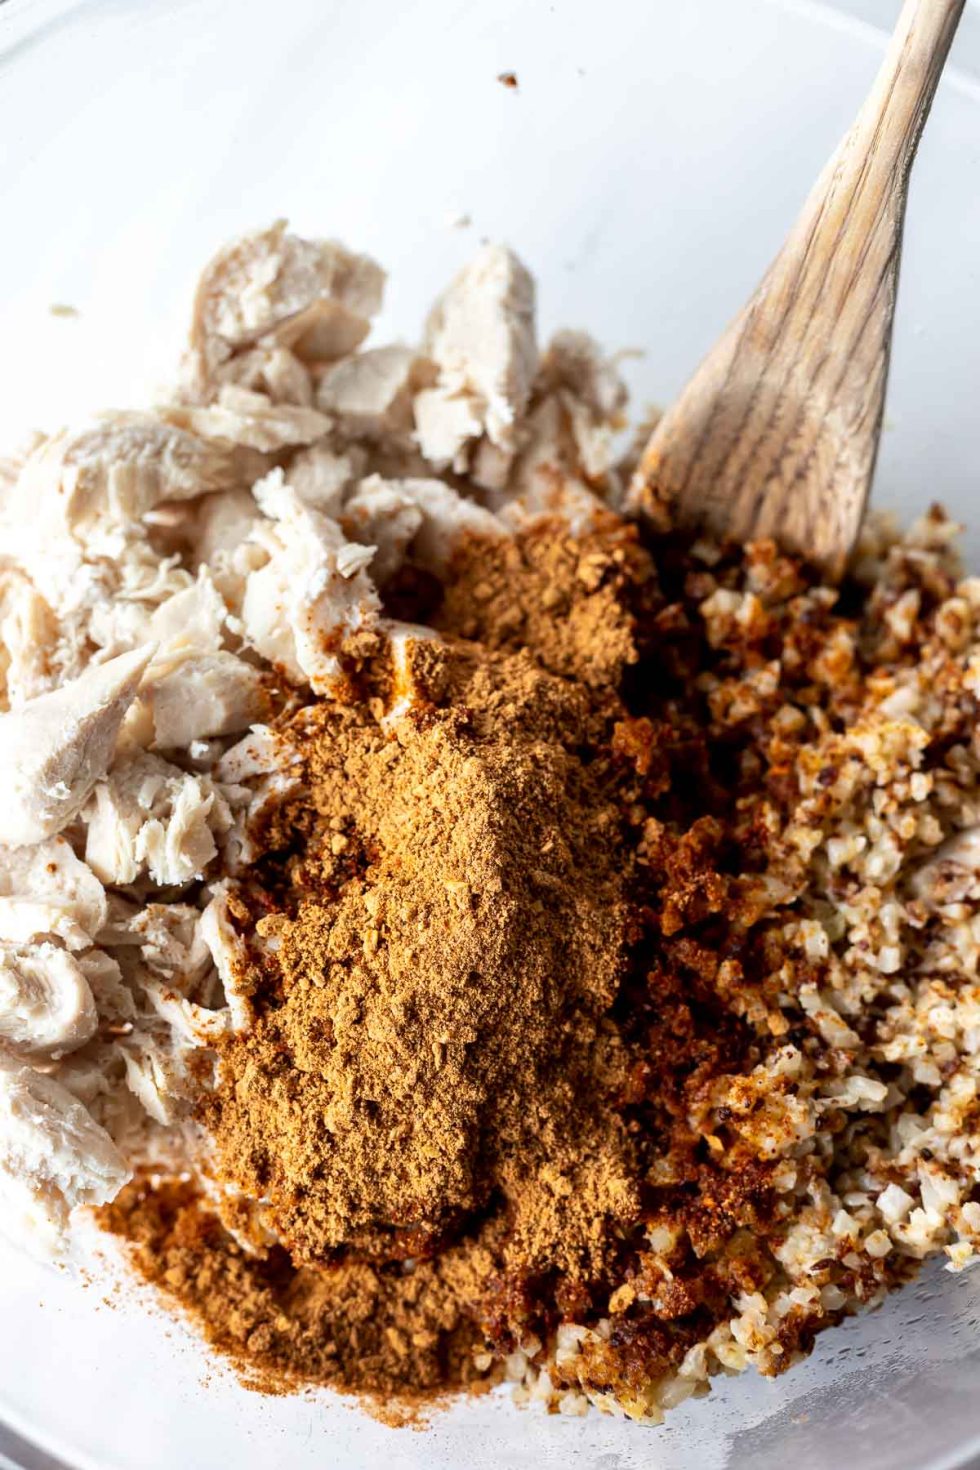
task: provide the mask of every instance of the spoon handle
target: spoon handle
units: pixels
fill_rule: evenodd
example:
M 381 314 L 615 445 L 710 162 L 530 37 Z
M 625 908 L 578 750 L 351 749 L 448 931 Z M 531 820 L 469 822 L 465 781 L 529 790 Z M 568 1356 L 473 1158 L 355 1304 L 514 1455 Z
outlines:
M 874 467 L 883 409 L 908 179 L 916 148 L 965 0 L 906 0 L 874 84 L 853 125 L 817 180 L 787 241 L 755 293 L 652 434 L 631 488 L 632 505 L 654 515 L 668 502 L 675 520 L 743 540 L 769 535 L 815 562 L 830 576 L 840 576 L 859 529 Z

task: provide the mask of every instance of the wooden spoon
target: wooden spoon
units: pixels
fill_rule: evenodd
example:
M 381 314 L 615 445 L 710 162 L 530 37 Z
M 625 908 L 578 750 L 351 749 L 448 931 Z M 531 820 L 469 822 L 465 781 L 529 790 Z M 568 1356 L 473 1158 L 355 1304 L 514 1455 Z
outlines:
M 831 579 L 840 576 L 857 537 L 875 464 L 884 404 L 908 179 L 917 145 L 965 0 L 906 0 L 877 78 L 855 122 L 821 174 L 783 248 L 756 291 L 652 433 L 630 488 L 630 506 L 657 518 L 668 505 L 674 522 L 745 540 L 768 535 L 812 561 Z

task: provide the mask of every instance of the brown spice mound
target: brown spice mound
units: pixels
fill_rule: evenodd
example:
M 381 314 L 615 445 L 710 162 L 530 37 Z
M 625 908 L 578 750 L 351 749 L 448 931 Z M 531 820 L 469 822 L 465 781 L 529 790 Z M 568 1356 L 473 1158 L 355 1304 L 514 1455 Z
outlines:
M 400 1400 L 404 1410 L 415 1398 L 443 1391 L 448 1384 L 473 1388 L 490 1381 L 474 1367 L 474 1349 L 480 1342 L 478 1330 L 462 1309 L 482 1265 L 478 1254 L 458 1247 L 435 1261 L 377 1267 L 365 1262 L 342 1262 L 325 1270 L 297 1270 L 281 1247 L 257 1257 L 236 1246 L 214 1214 L 202 1209 L 193 1185 L 165 1182 L 152 1189 L 136 1180 L 102 1214 L 102 1223 L 134 1243 L 138 1265 L 146 1278 L 195 1307 L 212 1345 L 238 1363 L 249 1385 L 272 1393 L 293 1382 L 336 1384 L 369 1397 Z
M 286 733 L 305 761 L 304 793 L 284 810 L 284 831 L 303 831 L 299 846 L 266 859 L 262 894 L 254 894 L 257 1024 L 222 1048 L 222 1084 L 203 1106 L 221 1175 L 250 1197 L 267 1199 L 266 1219 L 298 1263 L 325 1261 L 343 1246 L 383 1259 L 434 1249 L 499 1194 L 510 1202 L 515 1249 L 545 1270 L 597 1269 L 612 1220 L 634 1218 L 637 1205 L 628 1135 L 609 1102 L 625 1084 L 625 1061 L 616 1035 L 600 1024 L 618 992 L 627 915 L 609 717 L 575 685 L 542 671 L 529 653 L 500 654 L 432 642 L 417 647 L 415 678 L 425 693 L 412 714 L 386 730 L 368 707 L 313 706 L 291 722 Z
M 430 620 L 437 629 L 492 649 L 529 649 L 536 665 L 608 695 L 617 691 L 625 669 L 637 661 L 645 632 L 644 615 L 662 603 L 651 557 L 640 545 L 634 528 L 610 512 L 602 512 L 600 530 L 578 540 L 548 520 L 536 523 L 517 538 L 492 542 L 464 541 Z

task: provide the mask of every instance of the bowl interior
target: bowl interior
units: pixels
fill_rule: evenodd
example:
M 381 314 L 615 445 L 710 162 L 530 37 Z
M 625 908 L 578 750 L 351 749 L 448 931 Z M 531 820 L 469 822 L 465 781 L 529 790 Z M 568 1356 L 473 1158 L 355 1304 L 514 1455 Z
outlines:
M 301 232 L 332 234 L 379 257 L 392 276 L 378 339 L 415 336 L 430 298 L 484 237 L 511 241 L 539 277 L 541 327 L 584 326 L 610 347 L 643 349 L 627 366 L 637 407 L 668 400 L 754 284 L 868 85 L 884 43 L 880 31 L 809 0 L 590 1 L 446 0 L 155 0 L 12 0 L 0 17 L 0 148 L 3 152 L 0 332 L 7 362 L 0 402 L 0 448 L 97 408 L 145 403 L 173 369 L 197 269 L 224 237 L 285 214 Z M 0 1416 L 75 1466 L 169 1470 L 174 1466 L 362 1465 L 484 1467 L 572 1464 L 614 1470 L 776 1466 L 792 1456 L 799 1470 L 844 1460 L 861 1470 L 902 1470 L 963 1462 L 980 1430 L 976 1393 L 980 1280 L 932 1271 L 879 1312 L 824 1337 L 809 1363 L 772 1385 L 750 1377 L 721 1383 L 708 1402 L 683 1405 L 664 1430 L 646 1431 L 595 1415 L 583 1422 L 515 1412 L 504 1397 L 457 1405 L 425 1435 L 389 1431 L 327 1395 L 269 1401 L 246 1393 L 134 1287 L 97 1278 L 85 1289 L 0 1247 Z M 977 466 L 980 462 L 980 11 L 968 14 L 920 152 L 911 198 L 887 422 L 874 499 L 909 518 L 935 498 L 972 525 L 965 545 L 980 566 Z M 882 0 L 855 0 L 866 16 L 889 24 L 897 7 Z M 516 92 L 495 80 L 504 69 L 518 73 Z

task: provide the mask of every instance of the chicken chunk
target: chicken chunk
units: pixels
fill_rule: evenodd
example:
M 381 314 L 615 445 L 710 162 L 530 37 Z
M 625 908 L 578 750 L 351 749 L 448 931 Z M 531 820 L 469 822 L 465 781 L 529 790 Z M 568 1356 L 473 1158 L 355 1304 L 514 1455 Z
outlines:
M 259 517 L 251 491 L 237 490 L 202 498 L 197 505 L 197 514 L 190 533 L 190 549 L 192 565 L 213 566 L 218 557 L 234 552 L 246 541 Z
M 111 1201 L 131 1176 L 131 1169 L 108 1134 L 95 1121 L 89 1112 L 60 1082 L 0 1053 L 0 1198 L 4 1204 L 0 1216 L 22 1241 L 58 1253 L 72 1210 L 79 1206 L 94 1206 Z
M 130 929 L 133 941 L 138 945 L 142 963 L 186 994 L 198 986 L 212 963 L 210 954 L 200 931 L 201 912 L 191 905 L 180 903 L 149 903 L 132 918 Z
M 239 445 L 260 454 L 271 454 L 290 447 L 310 444 L 324 436 L 331 426 L 329 418 L 314 408 L 288 403 L 276 403 L 264 395 L 233 385 L 223 385 L 219 391 L 215 402 L 208 407 L 179 407 L 168 410 L 169 418 L 207 441 Z
M 269 715 L 271 707 L 265 675 L 228 651 L 187 657 L 161 678 L 153 681 L 146 694 L 146 701 L 153 726 L 153 746 L 158 749 L 186 749 L 195 741 L 239 733 Z
M 125 982 L 118 962 L 103 949 L 90 949 L 77 957 L 95 1001 L 98 1014 L 101 1020 L 116 1024 L 134 1021 L 136 1014 L 135 998 L 131 989 Z M 107 945 L 109 941 L 104 930 L 99 933 L 100 942 Z M 111 901 L 122 901 L 113 896 Z
M 97 1035 L 83 1047 L 67 1056 L 58 1064 L 56 1078 L 66 1091 L 84 1107 L 97 1125 L 105 1132 L 127 1160 L 138 1158 L 148 1163 L 153 1149 L 152 1126 L 147 1112 L 128 1085 L 125 1055 L 120 1042 L 127 1037 L 104 1039 Z M 174 1150 L 172 1141 L 166 1140 L 163 1144 L 172 1159 Z
M 0 842 L 15 846 L 40 842 L 62 830 L 84 805 L 97 781 L 106 773 L 113 754 L 119 729 L 154 650 L 144 647 L 100 665 L 93 665 L 62 689 L 43 694 L 0 717 Z
M 415 398 L 418 440 L 424 456 L 439 469 L 450 465 L 462 471 L 467 467 L 466 446 L 483 432 L 491 443 L 511 453 L 517 446 L 517 425 L 527 407 L 538 363 L 535 327 L 535 292 L 532 278 L 513 252 L 502 246 L 486 245 L 458 275 L 432 310 L 426 329 L 425 348 L 438 370 L 438 382 Z
M 157 646 L 148 673 L 149 679 L 154 679 L 180 665 L 185 659 L 204 653 L 213 653 L 220 650 L 228 609 L 207 568 L 201 568 L 195 582 L 160 604 L 151 615 L 148 626 L 150 637 Z
M 287 233 L 284 220 L 267 228 L 242 237 L 220 250 L 202 273 L 194 303 L 189 349 L 184 368 L 184 391 L 193 401 L 206 402 L 212 394 L 219 369 L 238 352 L 262 344 L 281 344 L 292 348 L 303 361 L 333 359 L 354 350 L 368 333 L 370 318 L 380 308 L 384 274 L 368 257 L 355 255 L 334 241 L 308 241 Z
M 479 439 L 484 426 L 479 404 L 471 397 L 458 394 L 440 385 L 420 392 L 413 401 L 417 442 L 426 461 L 436 469 L 452 469 L 464 474 L 468 466 L 467 449 Z M 505 469 L 509 470 L 513 454 L 505 452 Z
M 103 882 L 121 885 L 132 884 L 144 873 L 158 886 L 182 885 L 202 877 L 217 852 L 215 833 L 226 831 L 232 816 L 209 778 L 188 774 L 156 756 L 141 752 L 118 761 L 109 777 L 96 785 L 87 813 L 86 860 Z
M 224 865 L 227 872 L 237 874 L 259 855 L 254 834 L 262 829 L 262 819 L 280 805 L 285 796 L 299 788 L 302 765 L 298 752 L 280 735 L 263 725 L 256 725 L 247 736 L 225 752 L 215 768 L 215 775 L 233 808 L 234 821 L 224 841 L 223 852 Z
M 311 375 L 305 364 L 287 347 L 275 346 L 251 350 L 235 356 L 218 371 L 217 378 L 221 386 L 227 383 L 264 395 L 274 403 L 312 407 L 314 402 L 314 388 Z
M 372 578 L 383 587 L 402 565 L 407 548 L 422 526 L 425 514 L 417 501 L 396 482 L 386 481 L 376 474 L 362 481 L 357 490 L 346 502 L 341 519 L 344 532 L 354 540 L 376 547 L 371 567 Z
M 67 534 L 80 541 L 104 535 L 106 525 L 123 525 L 140 520 L 161 501 L 178 501 L 234 486 L 241 481 L 241 467 L 233 446 L 210 442 L 155 414 L 130 412 L 108 415 L 89 428 L 53 436 L 42 443 L 25 462 L 7 510 L 14 537 L 9 549 L 16 557 L 19 541 L 53 533 Z
M 192 576 L 171 557 L 163 559 L 151 544 L 146 527 L 133 523 L 112 537 L 103 554 L 96 555 L 91 547 L 56 540 L 29 570 L 31 580 L 56 612 L 64 638 L 79 651 L 83 665 L 92 643 L 101 651 L 103 662 L 150 641 L 149 621 L 155 607 L 192 584 Z
M 383 480 L 376 475 L 362 482 L 360 489 L 345 507 L 345 519 L 358 526 L 383 550 L 387 566 L 391 566 L 400 545 L 418 565 L 437 573 L 444 570 L 453 551 L 464 534 L 498 537 L 508 535 L 507 528 L 495 514 L 460 494 L 441 480 L 418 478 Z M 403 538 L 412 521 L 415 528 L 408 540 Z
M 142 988 L 160 1020 L 164 1021 L 171 1034 L 179 1037 L 189 1053 L 203 1045 L 208 1045 L 233 1031 L 232 1015 L 229 1007 L 209 1008 L 175 992 L 172 986 L 155 980 L 147 980 Z
M 318 387 L 317 401 L 320 408 L 335 418 L 341 431 L 354 437 L 377 439 L 390 435 L 408 438 L 413 426 L 412 398 L 435 377 L 433 368 L 408 347 L 391 345 L 367 350 L 338 363 L 324 374 Z
M 127 735 L 138 744 L 164 749 L 188 748 L 193 742 L 240 732 L 269 712 L 263 677 L 257 669 L 221 646 L 230 612 L 208 568 L 201 567 L 196 581 L 161 604 L 147 621 L 147 631 L 158 647 L 145 676 L 140 698 L 126 725 Z
M 242 981 L 248 967 L 248 955 L 244 944 L 234 928 L 228 906 L 228 885 L 223 883 L 214 886 L 214 896 L 202 915 L 200 932 L 211 953 L 224 989 L 234 1028 L 238 1030 L 246 1028 L 252 1020 L 252 1006 L 243 988 Z
M 538 388 L 543 398 L 549 393 L 556 395 L 566 416 L 568 445 L 565 456 L 568 471 L 594 484 L 610 474 L 614 460 L 614 433 L 624 425 L 623 413 L 628 395 L 615 360 L 604 355 L 597 342 L 585 332 L 563 331 L 553 337 L 542 360 Z
M 616 359 L 606 356 L 597 342 L 586 332 L 566 330 L 556 333 L 551 339 L 541 361 L 540 378 L 542 388 L 546 391 L 568 390 L 599 421 L 616 425 L 626 406 L 628 393 L 618 369 Z
M 328 694 L 342 674 L 340 651 L 344 644 L 375 625 L 380 606 L 377 590 L 365 571 L 374 549 L 346 541 L 338 525 L 302 503 L 296 492 L 285 483 L 281 471 L 275 471 L 255 488 L 256 498 L 270 520 L 257 527 L 252 538 L 268 552 L 268 563 L 248 576 L 241 614 L 246 639 L 259 653 L 299 683 L 308 683 L 316 693 Z
M 24 575 L 13 568 L 0 569 L 0 711 L 23 702 L 47 691 L 57 680 L 58 666 L 66 661 L 66 651 L 59 647 L 60 639 L 57 621 L 50 607 Z
M 416 674 L 415 656 L 421 644 L 439 636 L 428 627 L 392 622 L 387 627 L 392 667 L 392 678 L 387 707 L 381 722 L 384 727 L 394 729 L 404 717 L 424 703 L 425 697 Z
M 58 837 L 31 847 L 0 847 L 0 940 L 16 945 L 25 944 L 44 936 L 55 936 L 73 950 L 85 949 L 92 944 L 107 919 L 107 900 L 102 884 L 89 867 L 78 858 L 67 840 Z
M 361 472 L 366 455 L 359 446 L 347 446 L 342 454 L 320 444 L 300 451 L 292 458 L 286 477 L 287 483 L 296 493 L 304 504 L 330 518 L 337 519 L 343 504 L 344 493 L 352 482 Z
M 285 757 L 286 746 L 284 738 L 265 725 L 257 725 L 249 734 L 226 751 L 216 768 L 216 777 L 225 784 L 238 784 L 254 778 L 273 774 L 281 770 Z M 298 754 L 293 752 L 293 760 L 299 760 Z
M 582 478 L 585 472 L 580 460 L 567 410 L 559 395 L 551 395 L 537 404 L 526 421 L 526 444 L 517 458 L 509 480 L 507 494 L 493 498 L 502 519 L 516 528 L 536 518 L 560 515 L 567 521 L 573 534 L 581 534 L 593 525 L 603 506 L 603 501 Z
M 75 958 L 64 949 L 49 942 L 29 947 L 0 944 L 0 1045 L 27 1059 L 55 1059 L 83 1045 L 95 1032 L 98 1022 L 96 1006 L 83 969 Z

